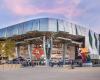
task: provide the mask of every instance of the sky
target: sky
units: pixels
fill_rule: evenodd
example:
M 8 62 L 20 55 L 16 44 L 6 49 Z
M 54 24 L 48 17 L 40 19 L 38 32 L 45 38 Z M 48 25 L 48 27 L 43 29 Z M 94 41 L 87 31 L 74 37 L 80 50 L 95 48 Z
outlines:
M 63 18 L 69 21 L 72 21 L 76 23 L 84 26 L 85 27 L 90 28 L 94 31 L 98 33 L 100 33 L 100 0 L 0 0 L 0 28 L 3 28 L 8 26 L 11 25 L 28 20 L 33 19 L 39 17 L 46 17 L 46 16 L 59 18 Z

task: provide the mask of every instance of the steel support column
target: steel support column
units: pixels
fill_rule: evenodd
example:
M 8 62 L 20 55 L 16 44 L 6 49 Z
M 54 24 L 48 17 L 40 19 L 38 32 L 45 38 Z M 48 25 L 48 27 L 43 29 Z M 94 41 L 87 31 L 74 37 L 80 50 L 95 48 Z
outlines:
M 65 65 L 65 57 L 67 53 L 67 43 L 64 43 L 63 46 L 64 51 L 63 56 L 63 65 Z
M 45 54 L 46 66 L 48 66 L 46 53 L 46 39 L 44 35 L 43 38 L 43 46 L 44 54 Z
M 28 44 L 28 52 L 30 60 L 32 61 L 32 57 L 31 48 L 31 44 Z
M 51 56 L 53 47 L 53 38 L 51 36 L 51 49 L 50 54 L 50 58 L 51 60 Z
M 16 46 L 15 49 L 16 56 L 18 59 L 19 55 L 19 49 L 20 51 L 19 46 Z

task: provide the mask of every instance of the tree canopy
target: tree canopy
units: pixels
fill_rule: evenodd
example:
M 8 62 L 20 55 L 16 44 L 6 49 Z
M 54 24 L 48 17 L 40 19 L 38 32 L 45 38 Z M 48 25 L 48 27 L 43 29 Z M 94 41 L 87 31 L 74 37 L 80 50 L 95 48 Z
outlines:
M 0 56 L 3 57 L 8 57 L 6 58 L 14 57 L 14 52 L 13 54 L 14 51 L 15 43 L 16 42 L 10 39 L 6 39 L 5 41 L 0 41 Z

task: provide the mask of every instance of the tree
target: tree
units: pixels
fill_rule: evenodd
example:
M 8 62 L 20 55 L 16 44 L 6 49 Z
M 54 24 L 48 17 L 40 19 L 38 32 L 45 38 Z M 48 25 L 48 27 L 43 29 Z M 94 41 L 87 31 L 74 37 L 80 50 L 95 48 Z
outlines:
M 4 41 L 0 41 L 0 57 L 4 56 L 3 55 L 4 47 Z
M 0 53 L 1 57 L 7 57 L 8 59 L 15 56 L 13 55 L 15 54 L 13 54 L 15 46 L 15 41 L 14 41 L 10 39 L 6 39 L 5 41 L 0 41 Z

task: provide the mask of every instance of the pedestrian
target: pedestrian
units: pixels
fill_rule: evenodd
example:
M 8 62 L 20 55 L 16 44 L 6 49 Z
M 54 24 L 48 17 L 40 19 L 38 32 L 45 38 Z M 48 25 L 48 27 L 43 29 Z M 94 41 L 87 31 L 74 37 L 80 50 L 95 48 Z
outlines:
M 74 60 L 71 60 L 71 69 L 74 69 Z
M 31 66 L 34 67 L 34 60 L 31 61 Z

